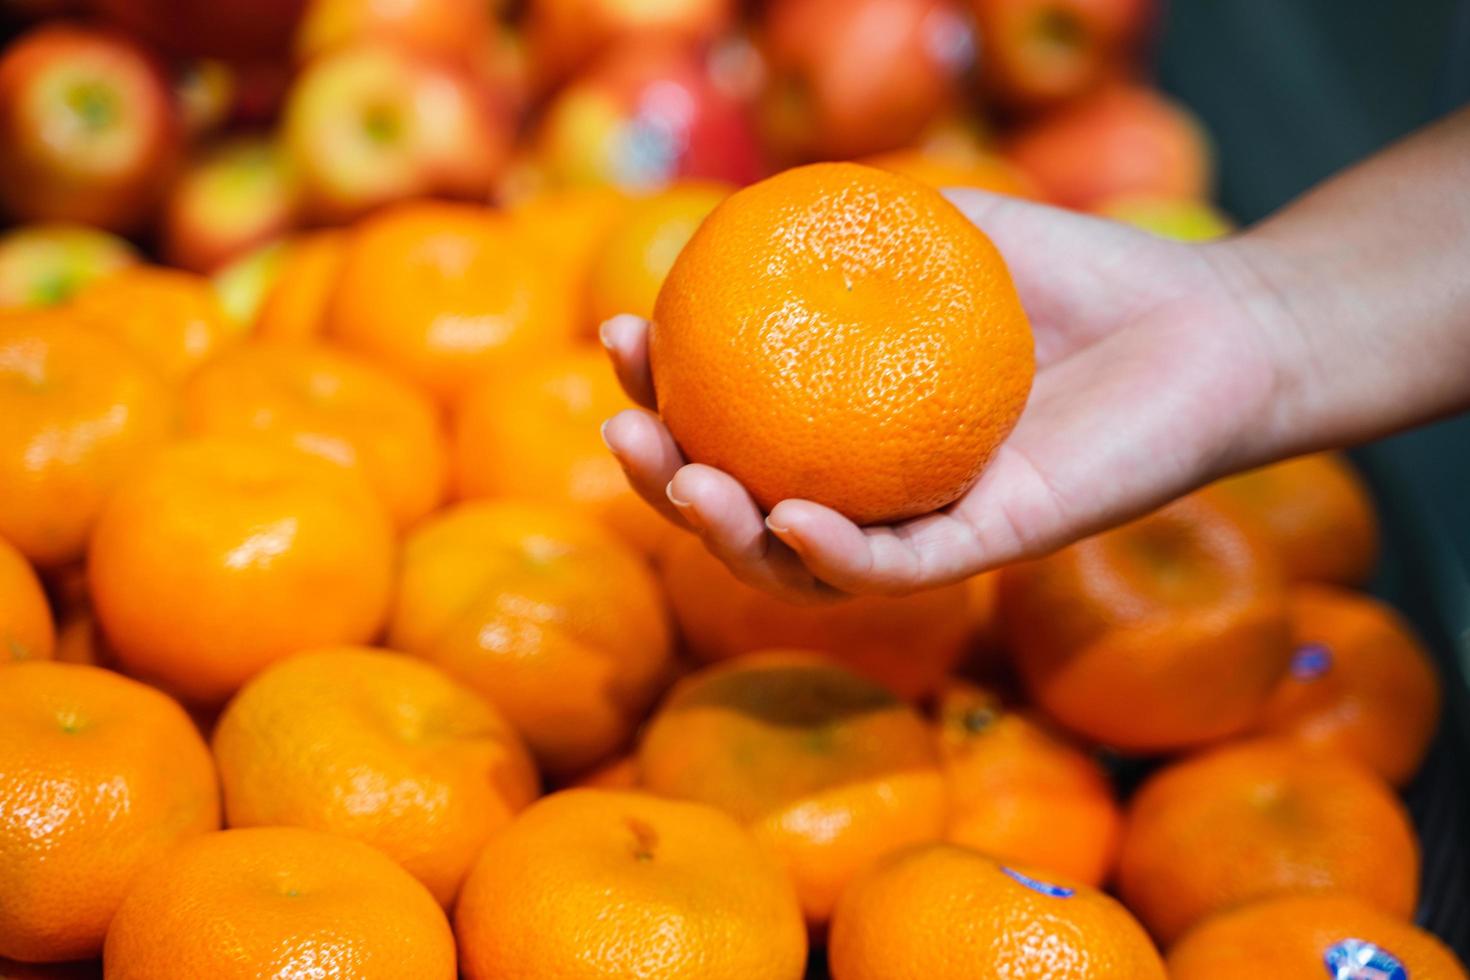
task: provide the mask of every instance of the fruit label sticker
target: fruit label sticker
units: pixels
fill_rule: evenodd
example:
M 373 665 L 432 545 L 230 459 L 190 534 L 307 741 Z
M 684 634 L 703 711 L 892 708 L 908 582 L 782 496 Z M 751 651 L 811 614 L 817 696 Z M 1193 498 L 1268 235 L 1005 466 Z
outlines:
M 1049 897 L 1068 898 L 1074 894 L 1074 889 L 1052 884 L 1032 878 L 1020 872 L 1008 867 L 1002 866 L 1001 870 L 1017 882 L 1033 890 Z
M 1408 980 L 1408 971 L 1399 960 L 1390 953 L 1367 941 L 1356 939 L 1344 939 L 1329 947 L 1324 957 L 1327 974 L 1333 980 Z
M 1291 676 L 1296 680 L 1305 681 L 1313 680 L 1327 673 L 1332 665 L 1332 654 L 1327 646 L 1320 644 L 1306 644 L 1297 648 L 1293 656 L 1290 667 Z

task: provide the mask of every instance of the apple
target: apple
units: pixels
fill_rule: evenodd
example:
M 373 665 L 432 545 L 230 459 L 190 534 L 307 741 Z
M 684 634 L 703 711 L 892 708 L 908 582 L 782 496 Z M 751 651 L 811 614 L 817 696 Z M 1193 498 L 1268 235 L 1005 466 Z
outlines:
M 129 32 L 173 55 L 192 57 L 214 57 L 237 61 L 280 59 L 287 51 L 305 0 L 123 0 L 88 0 L 93 12 L 114 22 Z
M 988 95 L 1000 104 L 1029 110 L 1054 105 L 1095 89 L 1108 80 L 1126 76 L 1157 16 L 1157 0 L 969 0 L 981 42 L 982 81 Z
M 178 107 L 184 133 L 187 140 L 196 141 L 221 129 L 229 121 L 236 97 L 237 79 L 234 69 L 227 63 L 214 59 L 189 59 L 175 68 L 173 76 L 174 99 Z
M 275 140 L 265 136 L 240 136 L 206 150 L 189 163 L 170 189 L 165 199 L 161 227 L 161 244 L 164 257 L 170 264 L 205 274 L 256 246 L 279 236 L 294 225 L 300 209 L 299 185 L 288 157 Z
M 37 28 L 18 39 L 0 58 L 0 203 L 12 218 L 27 221 L 77 221 L 120 232 L 136 228 L 152 208 L 168 176 L 180 143 L 180 127 L 166 76 L 145 52 L 113 33 L 57 23 Z
M 1106 199 L 1127 195 L 1146 195 L 1190 199 L 1206 198 L 1213 179 L 1211 155 L 1204 129 L 1189 111 L 1156 91 L 1137 85 L 1116 83 L 1094 92 L 1021 128 L 1008 142 L 1007 155 L 1037 182 L 1048 199 L 1062 206 L 1087 209 Z
M 307 214 L 321 221 L 344 221 L 391 201 L 413 196 L 434 195 L 486 200 L 505 161 L 513 135 L 508 114 L 472 74 L 451 63 L 392 43 L 372 39 L 343 46 L 312 62 L 298 78 L 288 96 L 283 123 L 286 142 L 302 180 Z
M 95 280 L 139 261 L 137 253 L 128 242 L 110 233 L 83 225 L 54 223 L 19 226 L 0 235 L 0 309 L 56 305 L 65 302 L 80 289 Z
M 1230 234 L 1236 227 L 1231 219 L 1208 201 L 1143 195 L 1129 195 L 1104 201 L 1093 208 L 1093 213 L 1128 224 L 1160 236 L 1181 241 L 1196 242 L 1214 240 Z
M 305 61 L 343 44 L 368 38 L 386 38 L 429 53 L 468 60 L 477 57 L 488 41 L 495 26 L 490 4 L 483 0 L 309 0 L 295 36 L 295 52 L 298 59 Z
M 535 138 L 532 163 L 551 185 L 610 184 L 633 190 L 653 190 L 679 178 L 702 178 L 742 184 L 756 180 L 763 172 L 756 138 L 747 105 L 715 82 L 702 55 L 687 45 L 670 41 L 646 41 L 612 51 L 564 88 L 547 108 Z
M 526 24 L 536 86 L 543 91 L 591 62 L 599 54 L 634 40 L 651 37 L 697 43 L 715 40 L 734 22 L 740 5 L 738 0 L 527 0 Z
M 243 329 L 254 327 L 260 310 L 279 277 L 289 251 L 293 245 L 290 239 L 279 239 L 254 248 L 217 269 L 211 276 L 211 283 L 223 309 L 231 322 Z
M 769 77 L 762 103 L 762 122 L 771 147 L 788 163 L 814 159 L 859 157 L 898 148 L 915 140 L 931 123 L 958 102 L 963 81 L 973 65 L 975 41 L 971 24 L 956 0 L 775 0 L 768 9 L 761 36 Z

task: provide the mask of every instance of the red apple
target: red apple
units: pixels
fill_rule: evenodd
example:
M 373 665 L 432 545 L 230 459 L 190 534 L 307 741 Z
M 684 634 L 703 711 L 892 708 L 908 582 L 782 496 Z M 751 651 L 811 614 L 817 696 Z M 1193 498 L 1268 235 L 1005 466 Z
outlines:
M 675 42 L 645 42 L 613 51 L 564 88 L 546 109 L 535 141 L 534 162 L 552 184 L 615 184 L 631 190 L 655 189 L 679 178 L 709 178 L 743 185 L 759 177 L 762 171 L 756 140 L 745 103 L 715 83 L 703 58 L 689 47 Z
M 139 256 L 128 242 L 110 233 L 83 225 L 55 223 L 20 226 L 0 235 L 0 309 L 56 305 L 65 302 L 81 288 L 97 279 L 137 262 Z
M 762 118 L 770 145 L 788 162 L 822 158 L 858 157 L 897 148 L 914 140 L 931 122 L 957 102 L 962 80 L 973 64 L 974 38 L 970 23 L 956 0 L 773 0 L 764 22 L 763 45 L 770 77 L 763 102 Z
M 1042 118 L 1018 131 L 1009 142 L 1007 154 L 1036 180 L 1049 200 L 1064 206 L 1087 209 L 1104 200 L 1127 195 L 1145 195 L 1172 198 L 1206 198 L 1212 182 L 1211 156 L 1205 131 L 1189 111 L 1150 88 L 1116 83 Z
M 167 78 L 145 52 L 113 33 L 62 24 L 39 27 L 18 40 L 0 58 L 0 201 L 12 217 L 24 220 L 77 221 L 124 232 L 136 228 L 150 211 L 166 179 L 179 145 L 180 129 Z
M 1004 105 L 1023 108 L 1039 108 L 1071 99 L 1127 74 L 1157 14 L 1157 0 L 969 0 L 981 41 L 982 77 L 987 94 Z
M 164 258 L 171 264 L 206 274 L 258 245 L 275 238 L 293 226 L 299 213 L 300 196 L 296 175 L 283 149 L 272 139 L 262 136 L 238 137 L 203 152 L 187 166 L 166 197 L 161 230 L 161 241 Z
M 287 52 L 304 0 L 89 0 L 93 11 L 169 53 L 184 56 L 218 57 L 233 60 L 258 60 L 279 58 Z
M 429 195 L 487 199 L 506 158 L 512 136 L 508 115 L 470 73 L 444 61 L 387 42 L 364 41 L 338 49 L 313 62 L 297 80 L 288 97 L 284 120 L 285 139 L 302 178 L 308 214 L 319 220 L 344 220 L 391 201 L 407 197 Z
M 548 87 L 588 64 L 596 56 L 617 44 L 648 37 L 694 42 L 712 41 L 733 23 L 739 7 L 738 0 L 527 0 L 527 26 L 534 80 L 540 88 Z
M 490 4 L 484 0 L 308 0 L 305 12 L 296 32 L 295 51 L 298 58 L 305 61 L 343 44 L 370 38 L 388 39 L 428 53 L 471 61 L 481 53 L 495 26 Z

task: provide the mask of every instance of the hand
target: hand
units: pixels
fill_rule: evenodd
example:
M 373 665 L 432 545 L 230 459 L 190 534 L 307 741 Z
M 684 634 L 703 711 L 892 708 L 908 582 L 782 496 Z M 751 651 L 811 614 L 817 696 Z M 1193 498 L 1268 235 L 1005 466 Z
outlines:
M 1038 555 L 1156 506 L 1222 472 L 1261 461 L 1260 438 L 1270 426 L 1272 392 L 1278 383 L 1269 330 L 1262 329 L 1250 271 L 1228 242 L 1201 246 L 1171 242 L 1113 223 L 993 194 L 955 190 L 947 196 L 991 237 L 1006 258 L 1035 333 L 1038 373 L 1023 418 L 977 481 L 959 500 L 939 511 L 890 526 L 859 527 L 828 507 L 800 499 L 780 501 L 766 517 L 743 487 L 727 473 L 684 460 L 671 434 L 653 414 L 635 408 L 606 422 L 603 436 L 638 492 L 672 520 L 689 528 L 744 581 L 792 600 L 818 600 L 848 593 L 902 594 L 955 581 L 992 567 Z M 625 389 L 642 406 L 657 407 L 647 356 L 647 322 L 623 315 L 604 323 L 600 334 Z

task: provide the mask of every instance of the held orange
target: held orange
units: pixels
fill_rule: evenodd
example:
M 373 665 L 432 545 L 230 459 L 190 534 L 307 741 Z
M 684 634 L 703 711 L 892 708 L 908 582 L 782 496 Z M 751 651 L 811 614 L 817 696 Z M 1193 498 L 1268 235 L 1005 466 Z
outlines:
M 12 545 L 0 537 L 0 666 L 8 662 L 51 658 L 56 644 L 56 628 L 48 602 L 40 581 L 30 564 Z
M 110 335 L 134 351 L 168 381 L 180 382 L 211 356 L 237 338 L 237 332 L 229 320 L 210 280 L 200 275 L 159 266 L 137 265 L 103 278 L 79 292 L 68 310 L 85 324 Z
M 506 828 L 493 835 L 466 882 L 454 919 L 467 980 L 513 977 L 600 978 L 652 977 L 695 980 L 797 980 L 804 975 L 807 944 L 796 899 L 780 868 L 735 821 L 712 807 L 627 792 L 581 789 L 556 793 L 531 806 Z
M 734 193 L 708 217 L 677 259 L 659 295 L 650 340 L 650 359 L 660 414 L 689 458 L 730 472 L 767 510 L 784 498 L 806 498 L 832 507 L 861 524 L 892 522 L 943 507 L 965 492 L 1013 427 L 1027 400 L 1034 370 L 1031 330 L 1002 258 L 991 242 L 933 189 L 908 177 L 854 164 L 820 164 L 793 169 Z

